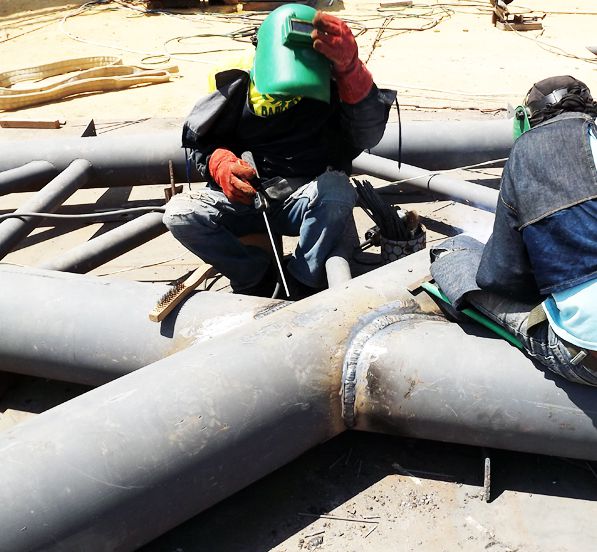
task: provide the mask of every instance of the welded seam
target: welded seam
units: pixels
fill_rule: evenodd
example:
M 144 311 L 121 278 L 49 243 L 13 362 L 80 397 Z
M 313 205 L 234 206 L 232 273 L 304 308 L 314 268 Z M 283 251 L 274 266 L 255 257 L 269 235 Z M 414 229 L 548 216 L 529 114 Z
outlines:
M 364 326 L 352 339 L 344 359 L 341 390 L 342 412 L 342 417 L 348 429 L 354 427 L 356 420 L 356 389 L 358 382 L 358 367 L 360 359 L 366 345 L 377 333 L 394 324 L 414 319 L 429 320 L 445 320 L 444 318 L 419 312 L 411 313 L 407 307 L 397 313 L 389 313 L 379 316 Z

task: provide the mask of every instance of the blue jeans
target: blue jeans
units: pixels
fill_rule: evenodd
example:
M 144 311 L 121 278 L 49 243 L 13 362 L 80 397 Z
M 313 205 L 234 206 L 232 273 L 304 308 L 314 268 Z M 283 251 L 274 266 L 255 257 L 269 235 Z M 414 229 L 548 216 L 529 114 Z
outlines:
M 588 366 L 586 361 L 572 364 L 572 355 L 568 349 L 566 344 L 553 330 L 546 320 L 529 329 L 527 327 L 530 311 L 534 306 L 504 298 L 491 292 L 483 291 L 470 291 L 465 296 L 465 300 L 479 311 L 503 327 L 520 340 L 529 355 L 553 372 L 571 381 L 586 385 L 597 386 L 597 373 Z
M 587 385 L 597 386 L 597 372 L 589 366 L 590 359 L 573 364 L 569 345 L 560 338 L 546 321 L 540 323 L 528 328 L 529 315 L 537 303 L 524 302 L 479 288 L 475 278 L 484 247 L 482 243 L 469 236 L 461 234 L 448 239 L 431 249 L 432 264 L 431 273 L 436 282 L 456 308 L 460 309 L 470 305 L 505 329 L 521 341 L 528 355 L 553 372 L 571 381 Z M 460 320 L 469 321 L 456 311 L 452 313 Z
M 168 202 L 163 219 L 164 223 L 176 239 L 205 262 L 210 264 L 228 278 L 234 291 L 241 291 L 258 284 L 271 265 L 271 257 L 262 248 L 243 244 L 238 238 L 249 234 L 266 232 L 263 214 L 253 207 L 237 203 L 231 203 L 221 191 L 204 188 L 198 191 L 176 195 Z M 325 286 L 325 261 L 341 239 L 346 223 L 356 202 L 357 195 L 346 174 L 338 171 L 327 171 L 314 180 L 297 189 L 292 195 L 282 202 L 273 202 L 267 215 L 272 231 L 278 235 L 298 236 L 298 244 L 287 266 L 291 275 L 304 284 L 316 288 Z

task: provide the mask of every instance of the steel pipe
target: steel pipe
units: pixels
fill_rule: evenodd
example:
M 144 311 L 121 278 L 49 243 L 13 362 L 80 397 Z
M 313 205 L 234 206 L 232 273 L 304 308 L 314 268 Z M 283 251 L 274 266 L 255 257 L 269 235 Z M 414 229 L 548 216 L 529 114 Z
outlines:
M 159 212 L 151 212 L 134 219 L 120 226 L 82 244 L 64 253 L 58 257 L 42 262 L 37 266 L 44 269 L 78 273 L 86 273 L 161 235 L 167 231 L 162 221 L 163 213 Z
M 189 348 L 89 392 L 0 434 L 0 502 L 11 506 L 0 517 L 0 548 L 18 552 L 26 550 L 133 550 L 286 463 L 317 444 L 345 430 L 341 409 L 347 417 L 347 383 L 354 384 L 354 427 L 469 442 L 510 445 L 509 436 L 527 434 L 528 449 L 565 450 L 595 458 L 597 431 L 593 422 L 595 390 L 543 376 L 526 357 L 501 340 L 484 338 L 469 345 L 467 334 L 446 330 L 453 325 L 436 320 L 435 311 L 423 312 L 404 287 L 425 275 L 428 268 L 427 251 L 422 251 L 330 289 L 236 328 L 233 341 L 228 334 Z M 524 386 L 515 392 L 520 373 Z M 500 406 L 500 390 L 508 396 Z M 344 391 L 342 404 L 337 396 L 341 387 Z M 482 431 L 489 430 L 489 438 L 482 439 Z M 501 372 L 510 361 L 511 370 Z M 548 442 L 561 439 L 562 445 Z
M 407 180 L 408 186 L 428 191 L 465 204 L 489 211 L 495 212 L 499 192 L 496 190 L 422 169 L 404 164 L 399 168 L 396 161 L 376 156 L 366 153 L 362 153 L 353 161 L 353 171 L 363 173 L 390 181 L 400 181 Z
M 398 123 L 389 123 L 382 139 L 369 153 L 398 161 L 400 132 L 402 137 L 401 159 L 406 163 L 432 170 L 449 169 L 479 163 L 507 158 L 513 143 L 513 119 L 508 119 L 449 121 L 411 121 L 403 122 L 400 129 Z
M 348 261 L 344 256 L 338 255 L 333 255 L 326 260 L 325 267 L 328 284 L 329 288 L 340 286 L 351 279 L 352 277 L 350 266 Z
M 76 137 L 0 142 L 0 171 L 16 167 L 28 162 L 33 158 L 48 161 L 62 171 L 74 158 L 82 158 L 88 160 L 94 168 L 94 181 L 89 183 L 89 187 L 107 187 L 170 183 L 169 161 L 172 161 L 174 182 L 187 182 L 187 173 L 185 153 L 180 144 L 180 131 L 164 131 L 141 134 L 105 135 L 89 137 Z M 197 181 L 198 175 L 191 162 L 189 168 L 192 181 Z M 31 185 L 28 191 L 39 189 Z
M 32 198 L 27 201 L 17 209 L 14 213 L 27 212 L 53 212 L 69 197 L 89 180 L 91 166 L 87 160 L 76 159 Z M 0 260 L 5 256 L 41 222 L 42 218 L 24 216 L 20 218 L 11 218 L 0 223 Z
M 180 145 L 180 131 L 163 131 L 149 134 L 104 135 L 93 137 L 0 142 L 0 171 L 13 169 L 31 161 L 32 157 L 52 163 L 57 169 L 62 170 L 75 158 L 87 159 L 94 167 L 94 181 L 90 186 L 121 186 L 170 183 L 169 161 L 172 161 L 175 182 L 197 181 L 198 174 L 190 162 L 188 177 L 185 154 Z M 507 156 L 512 142 L 512 120 L 501 120 L 445 121 L 403 121 L 402 126 L 402 160 L 407 163 L 434 169 L 448 168 L 486 161 Z M 395 157 L 398 153 L 397 124 L 389 124 L 382 140 L 372 151 L 385 157 Z M 33 191 L 38 188 L 31 186 L 27 191 Z
M 0 314 L 0 370 L 96 386 L 105 383 L 186 348 L 232 330 L 286 303 L 280 301 L 223 293 L 201 292 L 191 295 L 161 323 L 150 322 L 148 315 L 158 300 L 170 287 L 166 285 L 78 275 L 0 264 Z
M 25 191 L 36 190 L 48 183 L 58 172 L 52 164 L 46 161 L 32 161 L 22 166 L 4 171 L 0 173 L 0 196 L 11 193 Z
M 597 460 L 597 389 L 569 382 L 534 364 L 515 347 L 475 326 L 456 324 L 417 315 L 399 315 L 392 320 L 387 319 L 364 339 L 355 336 L 351 367 L 355 368 L 353 383 L 356 395 L 345 415 L 353 419 L 354 429 L 448 442 L 591 460 Z
M 429 259 L 423 251 L 348 282 L 343 287 L 326 290 L 235 329 L 234 339 L 228 334 L 187 349 L 95 389 L 0 434 L 0 503 L 9 505 L 0 517 L 0 548 L 13 552 L 40 550 L 131 551 L 344 430 L 338 397 L 342 362 L 348 338 L 364 314 L 405 294 L 403 283 L 425 275 Z M 98 325 L 104 325 L 105 315 L 97 314 Z

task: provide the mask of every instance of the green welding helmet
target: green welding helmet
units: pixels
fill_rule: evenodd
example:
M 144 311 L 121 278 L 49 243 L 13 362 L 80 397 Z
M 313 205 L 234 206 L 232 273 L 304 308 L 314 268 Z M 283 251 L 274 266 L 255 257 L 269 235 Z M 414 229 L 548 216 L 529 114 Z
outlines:
M 513 122 L 513 137 L 516 141 L 524 132 L 529 131 L 531 127 L 530 123 L 528 109 L 524 106 L 520 105 L 516 107 Z
M 261 94 L 308 97 L 326 102 L 330 101 L 330 89 L 331 69 L 329 60 L 313 49 L 311 35 L 316 10 L 310 6 L 299 4 L 285 4 L 272 11 L 262 23 L 257 33 L 257 43 L 252 74 L 253 82 Z

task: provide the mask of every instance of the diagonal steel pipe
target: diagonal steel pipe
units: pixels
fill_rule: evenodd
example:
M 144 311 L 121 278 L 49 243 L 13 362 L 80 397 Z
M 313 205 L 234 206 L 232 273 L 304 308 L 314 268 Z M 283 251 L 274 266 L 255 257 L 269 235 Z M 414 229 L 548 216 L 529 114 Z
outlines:
M 88 161 L 81 159 L 75 159 L 58 175 L 46 185 L 34 196 L 20 206 L 14 213 L 45 212 L 52 212 L 57 208 L 78 189 L 89 181 L 91 166 Z M 0 222 L 0 259 L 3 258 L 43 220 L 42 218 L 24 216 L 20 218 L 11 218 Z
M 0 195 L 29 190 L 34 189 L 38 189 L 48 183 L 58 172 L 52 164 L 46 161 L 31 161 L 22 166 L 6 170 L 0 173 Z
M 126 223 L 80 245 L 54 258 L 39 263 L 38 267 L 51 270 L 80 273 L 86 273 L 161 235 L 168 230 L 162 222 L 163 212 L 151 212 L 140 216 Z
M 105 383 L 191 346 L 211 339 L 267 314 L 285 303 L 281 301 L 223 293 L 199 292 L 192 295 L 159 324 L 149 321 L 148 314 L 160 298 L 171 286 L 80 275 L 0 264 L 0 287 L 7 291 L 0 294 L 0 366 L 5 371 L 96 386 Z
M 435 173 L 434 172 L 404 164 L 399 167 L 397 162 L 392 160 L 366 153 L 362 153 L 353 161 L 353 171 L 375 176 L 390 181 L 404 181 L 409 187 L 413 187 L 454 200 L 458 202 L 489 211 L 495 212 L 499 191 L 462 180 Z
M 348 424 L 360 429 L 498 445 L 508 448 L 597 458 L 594 389 L 544 377 L 527 357 L 491 336 L 470 340 L 436 315 L 424 295 L 417 303 L 404 288 L 427 274 L 427 251 L 422 251 L 236 328 L 233 341 L 228 334 L 194 346 L 116 380 L 0 434 L 0 504 L 11 504 L 0 517 L 0 548 L 18 552 L 26 550 L 133 550 L 288 462 L 310 448 L 342 432 Z M 513 379 L 500 383 L 506 363 Z M 500 391 L 512 394 L 500 403 Z M 519 380 L 525 384 L 512 393 Z

